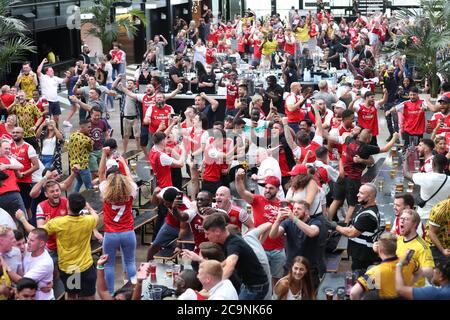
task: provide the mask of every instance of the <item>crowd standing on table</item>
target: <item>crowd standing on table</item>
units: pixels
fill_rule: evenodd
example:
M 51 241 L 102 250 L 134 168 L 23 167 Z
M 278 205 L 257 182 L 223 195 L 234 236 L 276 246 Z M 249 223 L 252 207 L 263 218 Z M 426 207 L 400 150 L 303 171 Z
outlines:
M 356 21 L 336 20 L 328 10 L 302 16 L 294 9 L 285 23 L 278 16 L 258 17 L 251 11 L 230 21 L 217 20 L 207 7 L 199 23 L 175 19 L 172 56 L 163 54 L 169 42 L 160 34 L 150 41 L 134 78 L 125 78 L 126 53 L 117 42 L 98 64 L 92 64 L 86 44 L 76 64 L 58 78 L 45 58 L 35 70 L 25 62 L 14 86 L 1 86 L 0 104 L 0 299 L 55 299 L 54 285 L 61 280 L 69 299 L 121 299 L 140 299 L 149 270 L 136 269 L 136 239 L 132 209 L 138 190 L 127 162 L 118 151 L 117 141 L 123 141 L 123 152 L 127 151 L 132 135 L 149 162 L 157 184 L 150 201 L 157 207 L 158 216 L 147 258 L 151 261 L 160 249 L 191 233 L 195 243 L 191 251 L 176 242 L 175 252 L 192 261 L 192 270 L 186 269 L 174 279 L 175 295 L 181 300 L 271 300 L 314 300 L 325 272 L 327 247 L 336 234 L 349 237 L 348 252 L 357 280 L 349 293 L 350 299 L 450 299 L 450 187 L 449 170 L 450 148 L 450 84 L 443 78 L 438 101 L 421 100 L 406 57 L 387 57 L 379 51 L 410 22 L 392 20 L 380 14 L 367 17 L 358 13 Z M 376 200 L 377 186 L 361 182 L 364 171 L 375 164 L 373 155 L 385 153 L 402 142 L 405 147 L 405 158 L 414 155 L 423 162 L 413 170 L 404 160 L 403 176 L 420 187 L 420 199 L 408 194 L 395 194 L 393 229 L 385 228 Z M 104 202 L 101 231 L 98 214 L 79 192 L 83 188 L 98 189 Z M 113 287 L 117 276 L 115 257 L 120 248 L 125 279 L 133 284 L 129 289 Z M 192 105 L 176 115 L 170 100 L 182 93 L 192 94 Z M 65 82 L 71 109 L 67 118 L 62 121 L 58 87 Z M 120 111 L 123 117 L 123 136 L 115 139 L 108 121 L 111 115 Z M 102 243 L 103 255 L 95 263 L 90 249 L 92 236 Z M 390 133 L 385 145 L 379 138 L 379 116 L 384 117 Z M 319 81 L 315 92 L 310 73 L 319 69 L 330 77 Z M 68 150 L 70 175 L 63 180 L 61 155 Z M 220 90 L 226 95 L 225 114 L 218 115 L 219 103 L 215 96 Z M 78 111 L 79 130 L 66 135 L 74 120 Z M 183 184 L 182 170 L 190 176 L 187 189 Z M 115 97 L 120 97 L 120 110 L 114 109 Z M 375 101 L 376 90 L 382 92 L 381 100 Z M 425 111 L 433 112 L 428 122 Z

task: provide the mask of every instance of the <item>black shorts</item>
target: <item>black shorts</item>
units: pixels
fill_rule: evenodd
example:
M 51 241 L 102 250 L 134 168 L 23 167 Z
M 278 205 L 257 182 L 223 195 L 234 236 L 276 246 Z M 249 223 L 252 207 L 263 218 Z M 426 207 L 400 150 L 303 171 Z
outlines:
M 344 178 L 340 178 L 334 183 L 333 184 L 332 188 L 333 192 L 333 196 L 334 200 L 343 201 L 344 201 L 346 197 L 346 193 L 345 182 Z
M 32 184 L 30 183 L 26 183 L 18 182 L 17 185 L 18 185 L 20 190 L 20 194 L 22 198 L 26 209 L 32 208 L 31 207 L 31 203 L 32 199 L 30 195 L 31 190 L 32 188 Z
M 54 101 L 49 101 L 49 115 L 61 115 L 61 110 L 59 101 L 53 102 Z
M 209 191 L 214 196 L 218 188 L 222 186 L 222 181 L 217 181 L 215 182 L 211 181 L 207 181 L 203 180 L 202 183 L 201 191 Z
M 89 297 L 95 295 L 96 291 L 96 281 L 97 277 L 96 270 L 93 263 L 93 265 L 83 272 L 79 273 L 72 274 L 68 274 L 61 270 L 60 271 L 60 277 L 64 285 L 66 292 L 70 294 L 76 294 L 81 297 Z
M 349 206 L 354 206 L 358 203 L 357 196 L 359 189 L 361 186 L 361 181 L 359 180 L 351 179 L 347 177 L 345 177 L 345 184 L 346 196 L 347 202 Z

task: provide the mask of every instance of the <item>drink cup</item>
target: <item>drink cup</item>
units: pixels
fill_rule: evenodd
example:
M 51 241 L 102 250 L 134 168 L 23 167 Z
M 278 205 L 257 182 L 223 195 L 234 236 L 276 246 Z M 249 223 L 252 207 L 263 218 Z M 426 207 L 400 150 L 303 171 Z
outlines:
M 385 229 L 386 227 L 386 231 L 390 231 L 391 229 L 391 222 L 392 221 L 388 220 L 386 222 Z
M 349 295 L 350 295 L 350 292 L 353 286 L 353 281 L 354 277 L 353 273 L 349 271 L 349 272 L 346 273 L 345 282 L 345 286 L 346 294 Z
M 393 146 L 391 150 L 391 154 L 392 158 L 396 157 L 397 155 L 397 147 L 395 146 Z
M 151 300 L 161 300 L 162 298 L 162 289 L 160 288 L 152 288 L 151 290 L 150 288 L 149 295 Z
M 157 266 L 155 262 L 153 261 L 152 260 L 149 264 L 150 270 L 150 274 L 156 274 L 156 270 Z
M 334 295 L 335 291 L 333 288 L 328 288 L 326 289 L 325 290 L 326 300 L 333 300 Z
M 414 170 L 415 172 L 419 172 L 420 170 L 420 160 L 414 160 Z
M 178 276 L 179 276 L 181 269 L 181 265 L 177 264 L 176 264 L 172 266 L 172 273 L 173 283 L 173 287 L 175 287 L 175 281 Z
M 383 178 L 379 178 L 378 181 L 378 186 L 380 190 L 383 190 L 384 184 L 384 180 Z
M 394 179 L 396 175 L 396 170 L 395 169 L 391 169 L 390 171 L 390 175 L 391 179 Z
M 412 193 L 414 190 L 414 183 L 412 182 L 408 182 L 408 187 L 407 191 L 408 193 Z

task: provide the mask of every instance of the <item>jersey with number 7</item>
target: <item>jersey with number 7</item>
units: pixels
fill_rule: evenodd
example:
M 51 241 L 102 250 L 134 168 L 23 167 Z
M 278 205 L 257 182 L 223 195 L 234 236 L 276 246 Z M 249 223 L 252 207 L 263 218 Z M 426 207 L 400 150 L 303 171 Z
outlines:
M 136 197 L 137 187 L 134 193 L 129 197 L 128 201 L 121 203 L 117 203 L 111 204 L 106 198 L 104 201 L 104 232 L 124 232 L 134 230 L 134 219 L 132 213 L 132 209 L 133 199 Z

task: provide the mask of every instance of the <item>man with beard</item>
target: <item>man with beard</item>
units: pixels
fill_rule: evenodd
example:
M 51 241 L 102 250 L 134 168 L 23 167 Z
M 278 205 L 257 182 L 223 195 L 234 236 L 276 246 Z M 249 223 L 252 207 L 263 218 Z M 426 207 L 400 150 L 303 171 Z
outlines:
M 30 193 L 32 186 L 32 176 L 33 172 L 39 170 L 39 162 L 38 157 L 35 150 L 32 145 L 24 141 L 23 136 L 24 136 L 24 132 L 23 128 L 19 127 L 14 127 L 12 134 L 14 142 L 11 145 L 11 155 L 19 162 L 23 165 L 23 169 L 16 174 L 18 187 L 19 186 L 21 195 L 26 208 L 30 217 L 31 200 Z
M 236 225 L 242 231 L 242 225 L 246 226 L 248 230 L 253 229 L 254 225 L 253 221 L 249 214 L 242 208 L 234 204 L 233 205 L 230 189 L 224 186 L 222 186 L 217 189 L 215 197 L 216 201 L 213 207 L 222 210 L 226 212 L 229 218 L 231 224 Z
M 421 138 L 422 138 L 425 131 L 425 112 L 428 108 L 427 103 L 419 98 L 419 92 L 417 87 L 411 87 L 409 94 L 409 100 L 401 103 L 387 111 L 385 114 L 388 115 L 393 112 L 402 112 L 404 117 L 403 128 L 403 138 L 405 147 L 409 147 L 409 146 L 413 141 L 416 146 Z
M 269 176 L 265 178 L 265 185 L 263 191 L 263 195 L 260 194 L 256 195 L 246 190 L 244 181 L 245 173 L 244 169 L 238 169 L 235 180 L 236 188 L 240 197 L 252 206 L 253 215 L 255 227 L 267 222 L 274 223 L 278 215 L 280 204 L 280 200 L 277 196 L 281 182 L 280 179 L 274 176 Z M 284 237 L 282 236 L 275 239 L 271 239 L 269 238 L 264 241 L 263 246 L 269 261 L 272 277 L 273 286 L 283 276 L 284 272 L 283 268 L 286 261 L 286 257 L 284 249 Z
M 349 104 L 349 109 L 355 111 L 358 115 L 358 124 L 361 128 L 366 129 L 370 129 L 372 133 L 372 138 L 370 142 L 371 145 L 378 146 L 377 140 L 376 136 L 379 134 L 379 130 L 377 113 L 377 109 L 383 106 L 387 99 L 388 94 L 386 89 L 384 89 L 384 95 L 382 100 L 375 101 L 375 94 L 369 91 L 364 94 L 365 103 L 357 103 L 359 96 Z
M 146 85 L 144 94 L 135 93 L 128 88 L 124 87 L 121 82 L 118 83 L 114 82 L 113 87 L 117 84 L 118 89 L 120 90 L 132 99 L 140 103 L 141 107 L 138 107 L 139 115 L 142 120 L 140 138 L 140 145 L 146 157 L 148 156 L 148 151 L 147 146 L 149 142 L 149 125 L 144 123 L 144 119 L 148 109 L 155 104 L 156 92 L 154 85 L 150 84 Z M 166 101 L 176 96 L 182 90 L 183 86 L 182 84 L 178 84 L 175 90 L 169 94 L 163 96 Z M 126 78 L 124 74 L 119 75 L 120 79 Z
M 260 93 L 263 97 L 263 105 L 262 109 L 265 114 L 269 114 L 271 102 L 277 109 L 278 113 L 283 114 L 284 112 L 284 108 L 283 97 L 284 91 L 282 87 L 277 83 L 277 78 L 272 75 L 267 77 L 266 81 L 267 83 L 267 89 L 261 89 Z
M 446 93 L 438 98 L 439 106 L 433 106 L 429 104 L 430 108 L 434 113 L 427 127 L 427 133 L 431 133 L 434 129 L 438 135 L 441 134 L 447 138 L 450 131 L 450 92 L 446 92 Z M 448 137 L 447 142 L 448 144 Z M 427 101 L 428 104 L 428 98 Z
M 36 151 L 40 150 L 38 141 L 36 137 L 36 130 L 44 120 L 41 116 L 41 113 L 36 105 L 26 100 L 24 91 L 19 91 L 13 104 L 7 109 L 9 114 L 16 114 L 18 123 L 17 125 L 23 129 L 23 134 L 24 140 L 32 146 Z
M 400 235 L 397 239 L 397 249 L 396 254 L 401 259 L 405 257 L 410 249 L 415 251 L 412 257 L 416 262 L 421 271 L 422 276 L 415 282 L 415 287 L 421 287 L 425 285 L 425 277 L 431 280 L 433 273 L 433 269 L 435 265 L 430 247 L 426 242 L 417 232 L 418 226 L 421 225 L 421 219 L 417 212 L 411 209 L 404 209 L 400 218 Z
M 196 201 L 196 205 L 194 208 L 183 211 L 174 210 L 174 216 L 182 223 L 188 223 L 192 232 L 194 240 L 195 245 L 194 252 L 198 254 L 201 252 L 199 247 L 201 243 L 207 241 L 203 227 L 203 221 L 205 217 L 213 213 L 222 213 L 226 217 L 226 213 L 224 210 L 216 208 L 212 208 L 212 201 L 213 197 L 211 193 L 207 191 L 200 191 L 197 196 Z
M 377 205 L 375 200 L 377 192 L 376 186 L 370 183 L 361 186 L 357 195 L 357 199 L 359 203 L 356 207 L 353 217 L 348 227 L 339 226 L 335 221 L 328 222 L 328 226 L 331 230 L 335 230 L 349 238 L 348 249 L 348 253 L 352 260 L 352 270 L 356 272 L 360 275 L 364 274 L 369 266 L 380 260 L 373 249 L 373 245 L 376 240 L 377 236 L 380 232 L 380 216 Z
M 285 100 L 284 110 L 288 120 L 289 127 L 291 127 L 296 133 L 300 130 L 299 126 L 299 122 L 305 119 L 307 113 L 306 108 L 304 108 L 305 103 L 312 94 L 309 90 L 303 98 L 301 95 L 301 86 L 300 82 L 293 82 L 290 86 L 290 92 L 287 96 Z
M 15 87 L 19 87 L 24 91 L 26 95 L 26 99 L 31 100 L 33 91 L 37 88 L 38 82 L 36 74 L 32 71 L 30 64 L 31 63 L 27 61 L 22 64 L 22 69 L 19 75 L 15 84 Z

